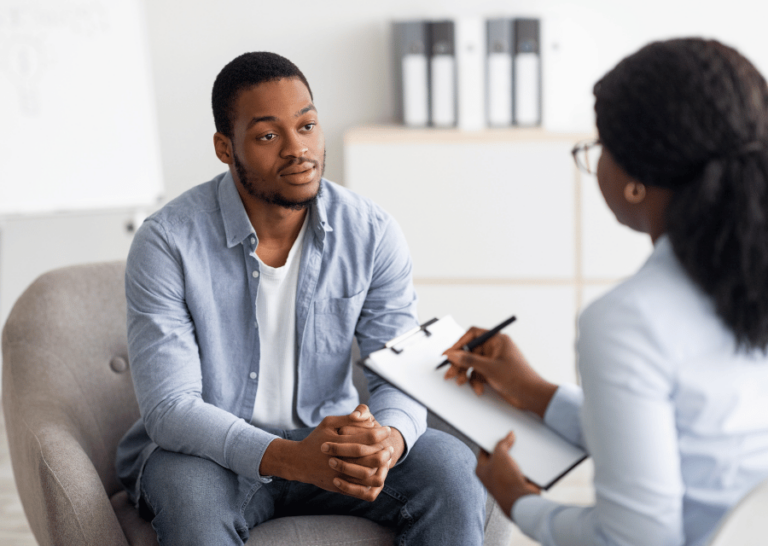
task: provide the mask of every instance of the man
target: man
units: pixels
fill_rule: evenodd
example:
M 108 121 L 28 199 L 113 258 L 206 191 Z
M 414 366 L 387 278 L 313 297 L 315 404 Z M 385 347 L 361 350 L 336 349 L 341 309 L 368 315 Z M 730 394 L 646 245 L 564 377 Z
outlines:
M 354 336 L 364 356 L 416 324 L 410 257 L 398 225 L 376 205 L 322 178 L 325 158 L 324 139 L 308 83 L 295 64 L 273 53 L 249 53 L 236 58 L 220 72 L 213 87 L 214 148 L 229 171 L 183 194 L 150 217 L 138 231 L 128 258 L 126 274 L 129 352 L 135 388 L 142 416 L 122 441 L 118 450 L 118 475 L 134 501 L 152 521 L 162 544 L 242 544 L 253 527 L 277 516 L 318 513 L 355 514 L 397 529 L 398 544 L 482 544 L 485 493 L 473 473 L 473 454 L 450 435 L 426 429 L 425 408 L 389 385 L 369 375 L 370 408 L 361 405 L 351 380 L 350 355 Z

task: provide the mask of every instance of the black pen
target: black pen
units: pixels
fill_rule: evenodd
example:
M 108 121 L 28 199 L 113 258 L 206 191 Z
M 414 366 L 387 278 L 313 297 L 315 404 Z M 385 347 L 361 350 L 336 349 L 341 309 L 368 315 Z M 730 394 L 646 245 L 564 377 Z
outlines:
M 481 345 L 499 332 L 504 328 L 516 320 L 516 316 L 513 315 L 509 318 L 490 330 L 471 340 L 461 348 L 466 352 L 470 352 L 475 348 Z M 446 359 L 435 368 L 439 369 L 450 362 Z

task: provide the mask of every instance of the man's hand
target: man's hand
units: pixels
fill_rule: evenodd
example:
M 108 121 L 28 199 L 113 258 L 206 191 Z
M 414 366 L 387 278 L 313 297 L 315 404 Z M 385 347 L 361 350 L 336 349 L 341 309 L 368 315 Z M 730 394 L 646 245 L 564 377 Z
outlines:
M 511 431 L 507 436 L 498 443 L 492 455 L 482 450 L 478 455 L 478 463 L 476 469 L 477 476 L 505 513 L 511 520 L 511 510 L 517 499 L 523 496 L 533 494 L 540 494 L 540 489 L 531 483 L 524 477 L 514 459 L 508 454 L 514 442 L 514 435 Z
M 360 405 L 348 416 L 328 416 L 304 439 L 298 442 L 281 439 L 277 439 L 270 443 L 262 458 L 260 469 L 260 474 L 267 476 L 276 476 L 286 479 L 315 485 L 323 489 L 342 493 L 366 500 L 371 500 L 371 490 L 385 478 L 380 473 L 358 479 L 354 488 L 344 487 L 344 479 L 338 482 L 342 487 L 335 485 L 337 479 L 350 477 L 329 465 L 331 459 L 335 454 L 332 450 L 322 451 L 321 446 L 328 444 L 343 446 L 344 452 L 352 452 L 363 461 L 377 454 L 386 453 L 386 460 L 382 464 L 386 467 L 390 452 L 384 443 L 391 435 L 389 427 L 377 426 L 366 405 Z M 342 434 L 340 430 L 345 430 L 349 434 Z M 385 456 L 381 455 L 378 460 L 383 460 Z
M 349 442 L 349 439 L 357 437 L 364 429 L 357 425 L 347 425 L 339 429 L 342 437 L 339 443 L 328 442 L 322 445 L 320 449 L 334 457 L 329 460 L 329 465 L 344 475 L 334 480 L 334 485 L 346 494 L 369 501 L 375 500 L 381 492 L 390 468 L 394 466 L 403 454 L 405 447 L 405 443 L 399 431 L 390 427 L 383 427 L 371 416 L 369 421 L 374 427 L 388 431 L 387 437 L 379 444 L 382 448 L 376 453 L 368 454 L 368 450 L 359 445 Z
M 474 391 L 480 396 L 483 392 L 486 384 L 499 393 L 508 403 L 517 408 L 531 411 L 542 417 L 558 386 L 548 382 L 535 372 L 513 341 L 506 334 L 497 334 L 470 353 L 460 349 L 469 341 L 483 334 L 486 330 L 472 327 L 453 346 L 444 353 L 451 364 L 445 375 L 446 379 L 455 379 L 459 385 L 469 382 Z M 471 375 L 466 376 L 471 368 Z

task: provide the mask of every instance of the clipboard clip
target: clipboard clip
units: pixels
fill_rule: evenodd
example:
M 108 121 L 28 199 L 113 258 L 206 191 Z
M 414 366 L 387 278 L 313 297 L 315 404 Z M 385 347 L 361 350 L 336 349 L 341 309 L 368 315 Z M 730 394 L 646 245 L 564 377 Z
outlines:
M 415 336 L 423 334 L 427 337 L 432 335 L 428 328 L 430 326 L 439 320 L 436 318 L 432 318 L 419 326 L 387 342 L 384 347 L 393 351 L 394 353 L 399 354 L 403 352 L 404 349 L 403 344 Z

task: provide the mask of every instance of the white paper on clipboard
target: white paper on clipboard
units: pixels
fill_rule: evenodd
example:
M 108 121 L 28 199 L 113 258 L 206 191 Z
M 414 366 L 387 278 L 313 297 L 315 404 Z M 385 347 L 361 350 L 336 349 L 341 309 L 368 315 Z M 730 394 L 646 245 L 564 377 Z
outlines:
M 418 401 L 488 452 L 492 452 L 498 442 L 511 430 L 515 433 L 516 441 L 510 452 L 526 477 L 542 489 L 547 489 L 588 456 L 582 449 L 570 443 L 545 425 L 539 416 L 513 408 L 489 388 L 482 396 L 477 396 L 467 384 L 460 386 L 443 378 L 445 372 L 434 368 L 444 360 L 443 352 L 457 341 L 466 331 L 450 315 L 424 324 L 421 328 L 388 343 L 385 348 L 370 354 L 361 364 Z

